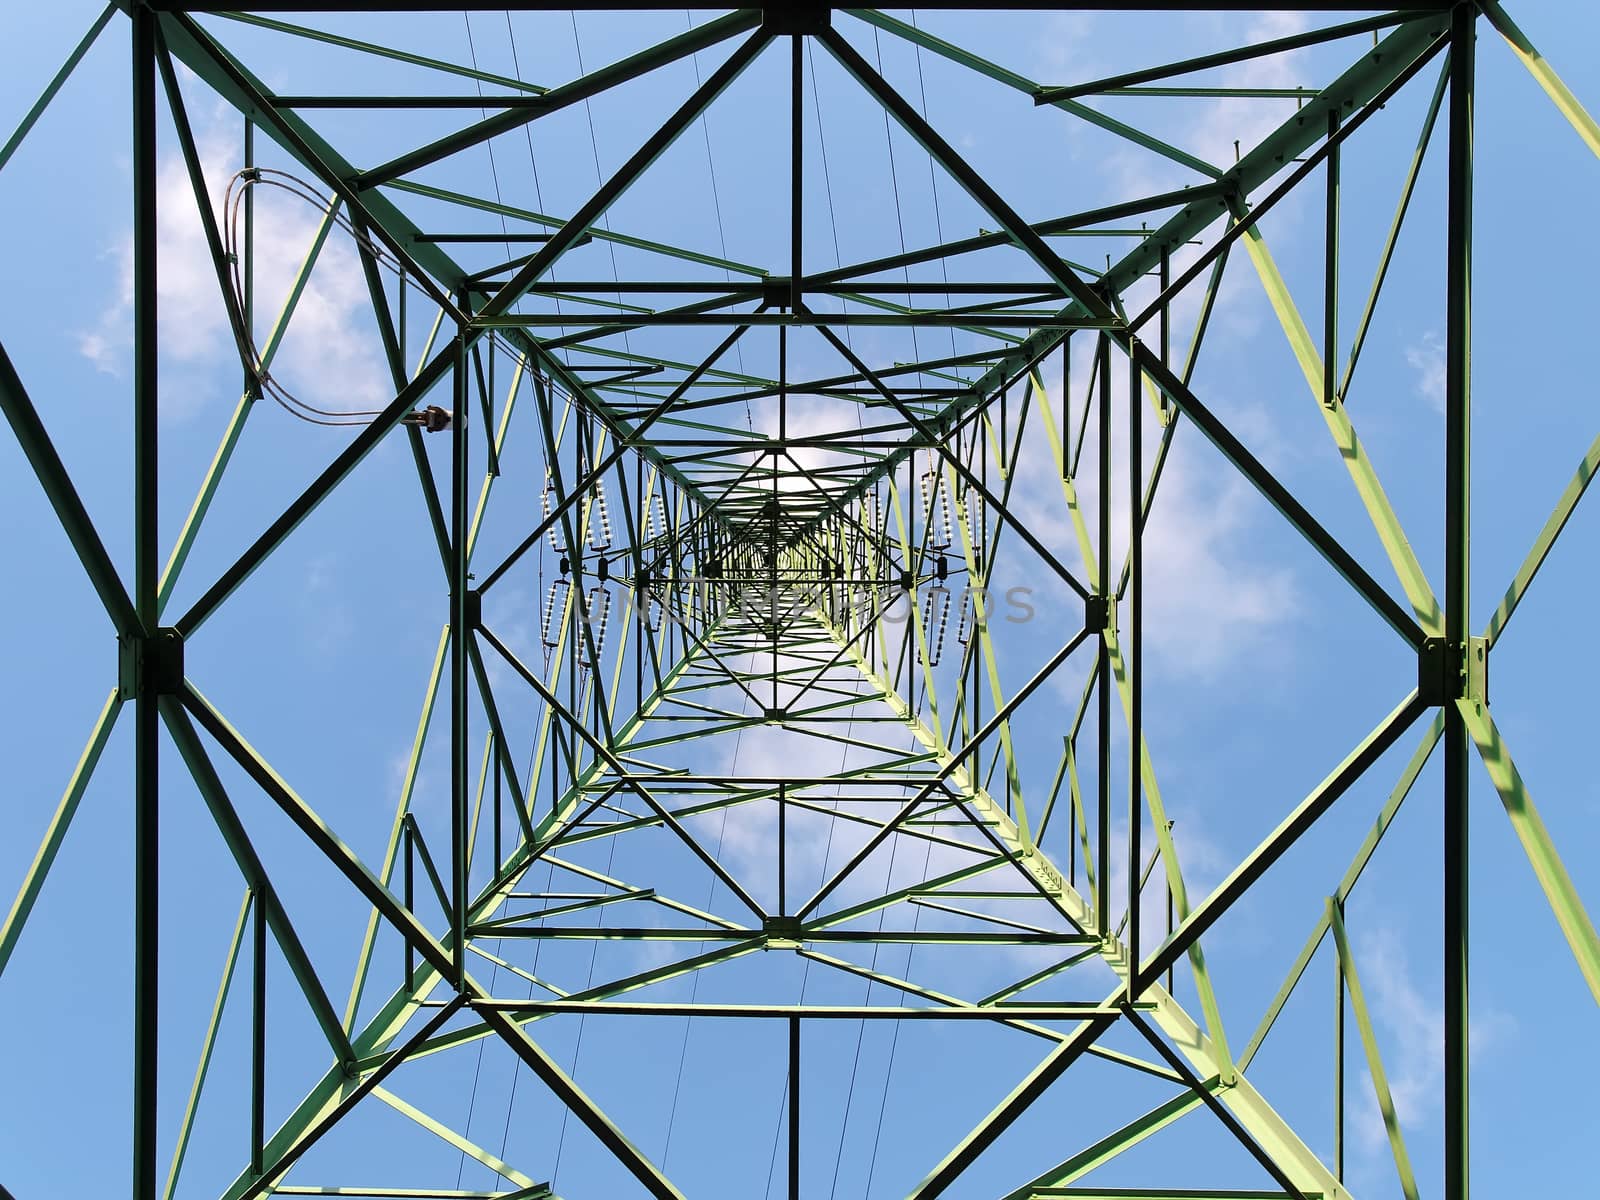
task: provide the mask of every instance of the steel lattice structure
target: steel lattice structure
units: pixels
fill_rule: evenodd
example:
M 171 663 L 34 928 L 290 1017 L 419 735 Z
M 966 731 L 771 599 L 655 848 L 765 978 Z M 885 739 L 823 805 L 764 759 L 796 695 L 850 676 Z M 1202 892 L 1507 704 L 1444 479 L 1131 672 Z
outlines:
M 45 834 L 0 934 L 0 972 L 11 962 L 122 709 L 131 705 L 135 821 L 133 1195 L 548 1196 L 553 1165 L 470 1137 L 444 1066 L 493 1047 L 592 1135 L 590 1154 L 630 1188 L 564 1194 L 736 1195 L 687 1187 L 548 1046 L 542 1030 L 585 1019 L 592 1039 L 654 1039 L 674 1055 L 681 1017 L 695 1021 L 696 1057 L 755 1053 L 723 1031 L 754 1026 L 787 1117 L 772 1156 L 784 1195 L 821 1195 L 807 1164 L 809 1042 L 840 1022 L 938 1025 L 949 1044 L 1005 1036 L 1032 1064 L 963 1135 L 926 1144 L 910 1200 L 965 1193 L 981 1155 L 1009 1197 L 1342 1196 L 1346 1015 L 1383 1113 L 1401 1191 L 1418 1190 L 1344 922 L 1344 904 L 1432 755 L 1443 760 L 1444 1196 L 1468 1195 L 1467 808 L 1470 762 L 1480 755 L 1589 988 L 1600 999 L 1600 942 L 1489 713 L 1487 658 L 1600 464 L 1596 440 L 1482 633 L 1468 623 L 1474 70 L 1479 30 L 1510 46 L 1597 155 L 1600 129 L 1498 3 L 1307 4 L 1308 32 L 1094 80 L 1047 88 L 889 13 L 795 4 L 709 12 L 680 35 L 551 87 L 329 31 L 321 14 L 496 10 L 487 2 L 115 0 L 0 153 L 3 169 L 93 42 L 132 34 L 134 574 L 122 579 L 47 431 L 52 405 L 0 354 L 0 406 L 117 631 L 119 675 L 53 817 L 22 804 L 21 827 Z M 1302 538 L 1418 670 L 1308 794 L 1276 801 L 1271 831 L 1211 889 L 1188 888 L 1144 729 L 1144 537 L 1174 437 L 1202 440 Z M 407 441 L 441 572 L 413 602 L 446 612 L 398 802 L 372 830 L 319 800 L 319 780 L 282 775 L 185 667 L 207 624 L 382 443 Z M 1444 157 L 1444 318 L 1444 588 L 1435 595 L 1345 406 L 1427 154 Z M 1031 222 L 859 48 L 862 35 L 889 39 L 1084 123 L 1184 174 L 1181 187 Z M 190 182 L 246 386 L 175 542 L 159 537 L 157 140 L 176 146 Z M 1393 573 L 1380 580 L 1256 454 L 1192 380 L 1229 264 L 1259 277 Z M 819 61 L 920 148 L 994 228 L 824 269 L 808 223 L 808 91 Z M 611 227 L 605 216 L 747 71 L 781 79 L 790 177 L 770 189 L 787 259 L 761 265 Z M 1203 956 L 1204 937 L 1393 749 L 1405 764 L 1353 859 L 1326 862 L 1325 905 L 1253 1036 L 1225 1018 Z M 163 815 L 197 798 L 246 888 L 192 1084 L 159 1071 L 160 961 Z M 579 207 L 551 218 L 520 197 L 435 182 L 486 144 L 704 53 L 710 67 Z M 1344 66 L 1315 85 L 1260 96 L 1293 107 L 1232 165 L 1212 164 L 1086 102 L 1112 95 L 1236 96 L 1245 90 L 1191 86 L 1193 73 L 1311 48 L 1338 48 Z M 329 238 L 356 248 L 389 375 L 382 410 L 358 414 L 272 372 L 273 358 Z M 211 579 L 184 570 L 263 398 L 309 419 L 354 427 L 299 495 Z M 1430 100 L 1361 321 L 1340 330 L 1340 157 L 1384 106 L 1419 92 Z M 1337 1142 L 1332 1158 L 1253 1083 L 1252 1060 L 1319 953 L 1338 989 Z M 316 915 L 287 901 L 254 827 L 269 806 L 366 915 L 353 958 L 334 964 L 305 944 Z M 444 82 L 434 94 L 291 94 L 270 90 L 271 58 L 230 48 L 246 34 L 406 65 Z M 1087 1138 L 1064 1126 L 1030 1158 L 1006 1137 L 1094 1070 L 1157 1080 L 1164 1097 Z M 256 194 L 273 186 L 319 207 L 319 229 L 279 315 L 254 311 Z M 1091 1174 L 1186 1116 L 1238 1151 L 1235 1174 L 1098 1189 Z M 339 1138 L 362 1114 L 387 1107 L 499 1177 L 491 1191 L 387 1176 L 382 1144 Z M 1260 228 L 1287 197 L 1322 198 L 1323 329 L 1309 328 Z M 242 171 L 217 205 L 190 118 L 199 89 L 243 115 Z M 352 162 L 325 116 L 355 112 L 404 146 L 385 160 Z M 581 246 L 625 250 L 638 278 L 554 276 Z M 1013 497 L 1013 483 L 1042 460 L 1060 489 L 1050 529 Z M 276 1038 L 288 1006 L 317 1043 L 322 1073 L 301 1073 Z M 427 745 L 448 747 L 448 803 L 430 808 L 415 797 Z M 1250 12 L 1251 3 L 1107 3 L 1022 8 Z M 249 1037 L 242 1070 L 208 1070 L 225 1016 Z M 206 1136 L 234 1155 L 231 1178 L 180 1174 Z M 1064 258 L 1068 237 L 1122 237 L 1099 270 Z M 426 142 L 407 132 L 407 114 L 461 111 L 465 125 Z M 759 735 L 784 757 L 739 769 L 739 739 Z M 249 1114 L 247 1134 L 200 1119 L 222 1103 Z M 678 1117 L 678 1087 L 640 1098 L 641 1108 Z M 996 957 L 1015 966 L 1003 986 L 970 987 Z M 883 946 L 909 946 L 904 974 L 878 962 Z

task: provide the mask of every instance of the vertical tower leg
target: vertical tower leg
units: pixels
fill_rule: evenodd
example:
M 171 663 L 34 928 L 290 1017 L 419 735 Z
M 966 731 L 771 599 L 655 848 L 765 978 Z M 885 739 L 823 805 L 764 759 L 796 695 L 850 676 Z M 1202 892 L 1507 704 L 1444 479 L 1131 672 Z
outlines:
M 157 302 L 155 16 L 146 6 L 132 8 L 133 305 L 134 501 L 135 607 L 143 635 L 152 634 L 157 622 L 157 594 L 160 567 L 157 518 Z M 156 1200 L 159 857 L 159 718 L 153 672 L 141 671 L 137 674 L 135 745 L 133 1080 L 133 1200 Z
M 468 739 L 469 640 L 473 635 L 468 618 L 468 594 L 466 534 L 468 518 L 468 400 L 466 327 L 458 330 L 453 376 L 451 446 L 450 664 L 451 744 L 451 887 L 451 932 L 456 984 L 461 987 L 465 976 L 465 920 L 469 888 L 468 821 L 470 765 Z M 581 581 L 575 588 L 581 597 Z
M 1445 430 L 1446 438 L 1446 537 L 1445 638 L 1464 678 L 1455 680 L 1445 701 L 1444 816 L 1444 1019 L 1445 1025 L 1444 1172 L 1446 1200 L 1467 1200 L 1469 1190 L 1468 917 L 1468 818 L 1470 741 L 1456 697 L 1464 695 L 1469 605 L 1471 285 L 1475 4 L 1459 4 L 1452 14 L 1450 115 L 1448 169 L 1447 298 Z

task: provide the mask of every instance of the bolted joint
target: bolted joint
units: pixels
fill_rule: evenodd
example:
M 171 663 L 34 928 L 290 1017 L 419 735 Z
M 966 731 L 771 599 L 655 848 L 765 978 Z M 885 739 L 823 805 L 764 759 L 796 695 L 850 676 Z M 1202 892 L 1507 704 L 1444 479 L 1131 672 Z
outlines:
M 802 931 L 800 917 L 785 915 L 768 915 L 763 922 L 763 931 L 766 941 L 766 949 L 796 949 L 800 948 Z
M 1488 639 L 1481 637 L 1470 637 L 1467 643 L 1466 681 L 1467 685 L 1466 698 L 1474 701 L 1481 707 L 1489 704 Z
M 482 617 L 481 590 L 472 588 L 465 591 L 464 618 L 467 628 L 475 630 L 481 627 Z
M 1090 633 L 1115 632 L 1115 606 L 1108 595 L 1091 594 L 1085 600 L 1085 630 Z
M 1439 637 L 1432 637 L 1425 640 L 1419 651 L 1418 662 L 1418 691 L 1423 702 L 1431 707 L 1441 706 L 1461 693 L 1459 647 Z
M 150 636 L 132 634 L 119 636 L 119 697 L 125 700 L 181 693 L 184 681 L 184 638 L 176 628 L 163 627 Z
M 1423 701 L 1430 706 L 1440 706 L 1458 699 L 1472 700 L 1481 706 L 1488 704 L 1488 650 L 1486 638 L 1472 637 L 1463 643 L 1453 643 L 1438 637 L 1426 639 L 1419 653 L 1418 691 Z
M 786 276 L 765 276 L 760 281 L 762 303 L 765 307 L 777 309 L 789 307 L 794 298 L 791 278 Z
M 831 6 L 801 0 L 792 4 L 769 4 L 763 7 L 763 28 L 772 35 L 812 35 L 820 33 L 831 26 Z

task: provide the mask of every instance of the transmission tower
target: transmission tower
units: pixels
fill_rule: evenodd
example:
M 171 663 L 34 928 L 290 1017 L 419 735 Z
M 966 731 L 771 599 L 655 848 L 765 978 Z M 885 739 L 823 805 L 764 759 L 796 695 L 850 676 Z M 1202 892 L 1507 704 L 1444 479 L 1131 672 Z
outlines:
M 658 6 L 408 3 L 113 0 L 0 151 L 0 188 L 16 189 L 59 95 L 90 74 L 118 122 L 131 112 L 131 426 L 131 562 L 60 450 L 68 411 L 9 333 L 0 356 L 0 404 L 38 485 L 109 618 L 105 700 L 59 802 L 13 792 L 6 837 L 39 843 L 0 933 L 0 992 L 50 996 L 28 947 L 65 936 L 48 900 L 77 889 L 71 849 L 96 805 L 82 804 L 108 745 L 126 747 L 111 794 L 131 816 L 130 889 L 98 882 L 100 919 L 131 928 L 131 977 L 97 1002 L 132 1017 L 103 1036 L 131 1046 L 132 1197 L 661 1197 L 1341 1198 L 1363 1193 L 1345 1171 L 1347 1112 L 1370 1095 L 1392 1166 L 1371 1194 L 1420 1194 L 1350 904 L 1401 816 L 1433 846 L 1425 880 L 1442 916 L 1441 1194 L 1468 1197 L 1468 907 L 1468 787 L 1480 758 L 1510 820 L 1473 833 L 1520 849 L 1574 959 L 1537 988 L 1600 990 L 1600 941 L 1490 712 L 1487 661 L 1600 463 L 1595 441 L 1485 626 L 1470 623 L 1472 276 L 1474 230 L 1474 82 L 1480 55 L 1519 60 L 1593 152 L 1600 128 L 1500 3 L 1272 3 L 1303 19 L 1263 39 L 1243 3 L 1102 3 L 1126 70 L 1042 84 L 936 32 L 974 14 L 936 3 L 907 16 L 806 4 L 683 12 Z M 1207 793 L 1266 817 L 1248 847 L 1199 884 L 1164 793 L 1146 662 L 1169 454 L 1189 441 L 1315 558 L 1318 590 L 1385 647 L 1366 735 L 1305 767 L 1293 796 L 1237 765 Z M 408 510 L 363 501 L 353 540 L 420 549 L 428 568 L 387 601 L 440 623 L 437 643 L 389 650 L 424 684 L 397 778 L 351 783 L 344 733 L 283 693 L 229 674 L 232 656 L 291 636 L 298 575 L 269 572 L 363 478 L 403 479 Z M 1437 443 L 1412 449 L 1442 467 L 1437 593 L 1356 430 L 1369 334 L 1418 231 L 1434 237 L 1443 412 Z M 1199 365 L 1245 283 L 1282 324 L 1253 336 L 1293 355 L 1340 467 L 1369 528 L 1354 536 L 1273 464 Z M 171 219 L 196 225 L 243 385 L 202 473 L 171 466 L 169 334 L 158 337 Z M 1105 142 L 1106 179 L 1162 179 L 1050 216 L 938 118 L 969 83 L 983 121 L 1040 120 Z M 376 407 L 279 363 L 333 254 L 354 264 L 382 370 Z M 1269 956 L 1281 988 L 1243 1014 L 1204 954 L 1249 901 L 1290 873 L 1305 893 L 1278 913 L 1310 936 Z M 1386 236 L 1347 261 L 1340 166 L 1403 114 L 1416 152 L 1385 167 Z M 1138 104 L 1253 106 L 1227 163 L 1151 131 Z M 1190 9 L 1228 13 L 1224 47 L 1174 62 L 1125 32 Z M 732 177 L 779 164 L 758 217 L 763 258 L 729 250 Z M 1296 204 L 1311 284 L 1278 267 L 1264 230 Z M 1310 991 L 1320 1033 L 1284 1032 L 1291 1087 L 1255 1060 Z M 533 76 L 569 23 L 580 66 L 558 83 Z M 876 211 L 900 230 L 855 261 L 849 231 Z M 931 197 L 936 241 L 906 240 L 911 190 Z M 309 248 L 262 237 L 269 210 L 310 228 Z M 1303 82 L 1260 84 L 1241 67 L 1302 62 Z M 252 525 L 238 505 L 286 479 L 293 489 Z M 225 106 L 226 163 L 198 127 Z M 39 730 L 62 714 L 19 707 L 10 723 Z M 130 97 L 104 82 L 131 45 Z M 280 309 L 258 302 L 268 271 L 284 277 Z M 263 475 L 253 437 L 293 467 Z M 1086 5 L 1021 5 L 1036 20 Z

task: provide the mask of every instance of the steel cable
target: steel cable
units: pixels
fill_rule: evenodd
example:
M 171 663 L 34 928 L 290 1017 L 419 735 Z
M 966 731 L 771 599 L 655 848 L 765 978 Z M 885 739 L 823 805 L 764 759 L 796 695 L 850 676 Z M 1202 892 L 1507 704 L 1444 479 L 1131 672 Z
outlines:
M 398 263 L 379 242 L 334 210 L 334 201 L 318 193 L 312 184 L 290 173 L 270 168 L 251 167 L 236 172 L 229 181 L 224 198 L 224 251 L 228 261 L 234 296 L 239 311 L 245 311 L 244 287 L 240 271 L 240 240 L 239 223 L 244 197 L 253 186 L 273 186 L 301 199 L 326 214 L 333 223 L 350 235 L 360 251 L 370 256 L 377 266 L 398 276 L 402 286 L 421 287 L 409 281 Z M 337 410 L 320 408 L 297 398 L 271 375 L 251 329 L 244 327 L 238 349 L 260 394 L 267 395 L 292 415 L 309 423 L 327 426 L 365 425 L 384 410 Z

